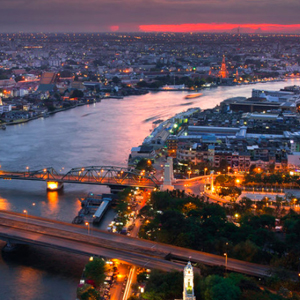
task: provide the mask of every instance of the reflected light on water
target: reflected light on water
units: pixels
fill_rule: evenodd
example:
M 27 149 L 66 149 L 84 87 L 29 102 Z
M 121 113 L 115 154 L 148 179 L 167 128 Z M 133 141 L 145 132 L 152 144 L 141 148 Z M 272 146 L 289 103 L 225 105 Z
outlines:
M 48 209 L 50 214 L 56 214 L 58 211 L 59 207 L 58 202 L 59 204 L 59 198 L 58 191 L 50 191 L 52 192 L 47 192 L 48 205 Z
M 34 286 L 39 286 L 39 282 L 41 279 L 40 272 L 33 268 L 28 267 L 24 268 L 20 268 L 18 271 L 18 276 L 17 281 L 18 279 L 18 284 L 22 286 L 27 288 L 17 290 L 16 292 L 17 294 L 20 290 L 21 292 L 26 294 L 19 295 L 18 299 L 23 299 L 21 298 L 30 299 L 38 299 L 39 295 L 39 289 Z
M 11 205 L 8 201 L 7 199 L 1 197 L 1 194 L 0 197 L 0 210 L 9 210 L 11 209 Z

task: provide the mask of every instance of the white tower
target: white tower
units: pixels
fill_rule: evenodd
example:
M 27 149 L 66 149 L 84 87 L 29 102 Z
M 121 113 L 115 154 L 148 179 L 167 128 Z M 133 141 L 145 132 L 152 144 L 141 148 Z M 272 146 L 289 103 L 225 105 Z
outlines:
M 194 295 L 194 281 L 193 268 L 190 261 L 184 269 L 184 283 L 183 294 L 183 300 L 196 300 L 195 296 Z

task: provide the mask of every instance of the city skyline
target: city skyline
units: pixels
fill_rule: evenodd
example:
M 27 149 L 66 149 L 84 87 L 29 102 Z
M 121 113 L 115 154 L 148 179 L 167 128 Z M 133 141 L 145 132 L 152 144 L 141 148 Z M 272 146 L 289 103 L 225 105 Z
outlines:
M 235 0 L 222 1 L 168 0 L 159 1 L 155 0 L 146 1 L 136 0 L 128 0 L 124 1 L 116 0 L 110 1 L 106 0 L 68 1 L 48 0 L 44 1 L 30 0 L 15 0 L 11 1 L 1 0 L 1 6 L 2 16 L 0 22 L 1 32 L 101 32 L 116 31 L 123 32 L 152 31 L 159 32 L 163 31 L 186 32 L 235 32 L 239 29 L 241 33 L 277 32 L 282 33 L 300 33 L 300 26 L 297 13 L 300 8 L 300 2 L 292 0 L 283 2 L 276 0 L 266 0 L 262 1 L 250 0 L 239 2 Z

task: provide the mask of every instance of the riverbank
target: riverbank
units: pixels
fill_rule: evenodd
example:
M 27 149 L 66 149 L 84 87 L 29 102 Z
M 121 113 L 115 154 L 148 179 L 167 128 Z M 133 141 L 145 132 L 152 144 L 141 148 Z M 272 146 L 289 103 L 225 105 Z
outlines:
M 231 84 L 233 85 L 220 84 L 208 86 L 203 86 L 195 89 L 187 88 L 182 89 L 172 88 L 168 89 L 158 88 L 140 88 L 136 94 L 114 95 L 100 97 L 98 102 L 101 102 L 101 100 L 112 99 L 122 99 L 127 98 L 133 96 L 142 96 L 149 92 L 184 92 L 187 96 L 192 92 L 202 91 L 206 91 L 212 89 L 224 87 L 236 87 L 245 85 L 246 86 L 252 84 L 268 83 L 275 82 L 283 82 L 288 80 L 288 78 L 284 78 L 282 79 L 278 79 L 266 80 L 247 82 L 237 83 Z M 21 119 L 10 122 L 4 122 L 0 123 L 0 125 L 7 125 L 5 126 L 17 125 L 29 122 L 30 121 L 46 117 L 42 114 L 37 116 L 26 119 Z M 73 106 L 64 108 L 56 109 L 55 111 L 47 112 L 48 115 L 52 115 L 57 113 L 75 108 L 81 106 L 87 105 L 92 103 L 85 102 L 87 103 L 79 103 Z M 182 104 L 187 105 L 193 104 L 193 102 Z M 298 79 L 294 77 L 290 77 L 289 79 Z
M 27 123 L 30 121 L 35 120 L 41 118 L 50 117 L 48 116 L 53 115 L 59 112 L 66 111 L 74 108 L 77 107 L 90 104 L 91 103 L 79 103 L 74 106 L 64 108 L 56 109 L 55 111 L 47 112 L 45 116 L 45 114 L 41 114 L 37 116 L 32 117 L 27 119 L 21 119 L 15 120 L 11 122 L 4 122 L 0 124 L 2 125 L 9 126 L 13 125 L 17 125 L 25 123 Z
M 13 126 L 5 132 L 1 130 L 0 164 L 2 170 L 26 170 L 26 165 L 32 170 L 38 170 L 47 167 L 53 167 L 59 172 L 76 167 L 95 166 L 126 166 L 128 157 L 132 146 L 141 144 L 144 137 L 148 135 L 155 119 L 167 120 L 183 110 L 182 103 L 186 103 L 185 96 L 186 92 L 156 92 L 138 96 L 128 96 L 126 100 L 111 99 L 101 102 L 101 105 L 85 105 L 45 119 L 41 118 L 29 123 L 25 126 Z M 81 256 L 44 248 L 30 247 L 26 255 L 22 253 L 14 258 L 0 259 L 0 273 L 2 277 L 0 284 L 1 294 L 11 299 L 20 299 L 27 300 L 36 299 L 51 300 L 60 298 L 63 294 L 65 299 L 76 299 L 75 291 L 87 258 Z M 45 182 L 5 180 L 0 182 L 0 208 L 22 213 L 26 209 L 28 214 L 70 223 L 81 207 L 77 198 L 86 196 L 89 192 L 100 193 L 110 192 L 104 187 L 81 184 L 66 184 L 63 191 L 47 193 Z M 232 87 L 220 87 L 216 89 L 203 89 L 203 96 L 183 109 L 198 106 L 204 109 L 214 107 L 224 100 L 238 95 L 248 97 L 254 85 L 244 85 Z M 278 90 L 286 85 L 300 85 L 300 80 L 290 80 L 284 83 L 280 82 L 257 84 L 254 88 L 261 89 Z

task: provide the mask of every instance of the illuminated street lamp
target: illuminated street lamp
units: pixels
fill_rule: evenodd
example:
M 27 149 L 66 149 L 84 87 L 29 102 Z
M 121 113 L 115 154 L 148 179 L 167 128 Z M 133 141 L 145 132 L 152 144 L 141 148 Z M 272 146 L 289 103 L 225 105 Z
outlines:
M 26 214 L 26 222 L 28 222 L 28 214 L 27 210 L 23 210 L 23 213 Z
M 207 168 L 204 168 L 204 176 L 206 176 L 206 174 Z
M 227 253 L 224 253 L 225 259 L 225 268 L 227 272 L 227 261 L 228 257 Z
M 190 180 L 190 176 L 192 172 L 190 171 L 186 172 L 188 173 L 188 177 Z
M 85 225 L 88 226 L 88 236 L 90 233 L 90 226 L 89 222 L 85 222 Z

